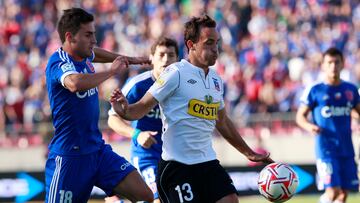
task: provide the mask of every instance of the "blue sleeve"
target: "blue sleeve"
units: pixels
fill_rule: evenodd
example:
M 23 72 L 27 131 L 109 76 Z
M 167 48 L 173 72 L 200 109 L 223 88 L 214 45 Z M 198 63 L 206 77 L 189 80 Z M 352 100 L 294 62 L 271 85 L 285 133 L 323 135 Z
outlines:
M 51 74 L 52 78 L 53 79 L 60 83 L 65 87 L 64 82 L 64 78 L 69 75 L 71 74 L 75 74 L 79 73 L 77 72 L 73 63 L 65 62 L 61 62 L 56 65 L 53 66 L 51 70 Z
M 131 104 L 135 103 L 141 99 L 143 95 L 141 93 L 138 89 L 137 85 L 134 85 L 130 90 L 126 96 L 127 99 L 129 104 Z

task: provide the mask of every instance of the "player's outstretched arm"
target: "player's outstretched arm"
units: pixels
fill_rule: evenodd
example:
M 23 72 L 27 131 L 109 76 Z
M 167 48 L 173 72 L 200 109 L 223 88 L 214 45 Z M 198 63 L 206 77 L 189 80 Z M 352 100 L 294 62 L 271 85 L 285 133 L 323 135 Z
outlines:
M 227 115 L 225 109 L 223 109 L 218 111 L 218 119 L 216 123 L 216 127 L 217 129 L 226 140 L 240 152 L 245 155 L 248 159 L 254 162 L 259 162 L 270 163 L 275 162 L 269 157 L 270 153 L 264 154 L 259 154 L 253 151 L 247 144 L 240 135 L 236 129 L 233 123 Z
M 85 91 L 98 86 L 98 85 L 112 76 L 117 74 L 119 73 L 121 69 L 123 69 L 127 68 L 128 64 L 127 60 L 123 57 L 117 57 L 113 62 L 110 69 L 102 72 L 90 74 L 71 74 L 65 77 L 64 80 L 64 86 L 72 92 Z
M 310 113 L 310 109 L 308 106 L 302 105 L 298 108 L 296 115 L 296 122 L 299 126 L 305 130 L 306 130 L 312 134 L 316 135 L 317 134 L 321 131 L 320 127 L 310 122 L 307 118 L 308 114 Z
M 137 140 L 138 144 L 145 148 L 150 148 L 152 145 L 157 143 L 156 139 L 153 137 L 158 133 L 155 131 L 141 131 L 130 126 L 130 124 L 119 116 L 115 114 L 116 115 L 109 115 L 108 122 L 109 127 L 113 130 L 118 134 L 123 135 L 129 138 L 133 138 L 133 140 L 135 135 Z
M 127 60 L 129 64 L 150 64 L 150 61 L 148 57 L 133 57 L 125 56 L 112 52 L 106 50 L 98 47 L 97 47 L 93 49 L 95 56 L 94 60 L 92 61 L 95 63 L 109 63 L 114 61 L 118 56 L 122 56 L 123 57 Z
M 115 112 L 121 117 L 127 120 L 137 120 L 145 116 L 152 109 L 156 106 L 158 102 L 156 100 L 152 95 L 148 92 L 137 102 L 133 104 L 129 105 L 126 98 L 125 97 L 119 89 L 115 89 L 112 93 L 110 98 L 109 100 Z

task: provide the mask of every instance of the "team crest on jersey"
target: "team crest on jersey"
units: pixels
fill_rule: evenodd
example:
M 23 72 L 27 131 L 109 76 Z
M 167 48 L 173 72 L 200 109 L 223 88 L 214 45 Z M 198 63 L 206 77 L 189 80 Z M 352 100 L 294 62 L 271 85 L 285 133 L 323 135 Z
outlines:
M 89 69 L 92 73 L 96 71 L 95 70 L 94 67 L 90 61 L 90 59 L 89 61 L 87 58 L 86 63 Z
M 76 70 L 74 64 L 70 63 L 64 63 L 62 66 L 61 64 L 61 68 L 63 72 L 71 71 L 75 71 Z
M 205 119 L 210 120 L 216 120 L 218 115 L 218 110 L 220 106 L 220 104 L 219 102 L 215 103 L 208 103 L 208 101 L 206 101 L 206 102 L 195 99 L 191 99 L 188 104 L 188 114 L 189 114 L 196 117 Z M 212 98 L 211 96 L 211 100 L 212 102 Z M 210 98 L 208 98 L 209 100 L 210 102 Z
M 339 92 L 335 93 L 335 99 L 337 99 L 337 100 L 341 98 L 341 94 L 342 93 Z
M 212 78 L 214 83 L 215 89 L 218 91 L 220 91 L 220 86 L 218 80 L 216 78 Z
M 160 86 L 160 87 L 164 85 L 165 81 L 163 79 L 159 78 L 158 78 L 155 83 L 159 86 Z
M 347 90 L 346 92 L 345 90 L 345 95 L 347 99 L 347 100 L 352 101 L 354 97 L 353 94 L 353 92 L 349 90 Z

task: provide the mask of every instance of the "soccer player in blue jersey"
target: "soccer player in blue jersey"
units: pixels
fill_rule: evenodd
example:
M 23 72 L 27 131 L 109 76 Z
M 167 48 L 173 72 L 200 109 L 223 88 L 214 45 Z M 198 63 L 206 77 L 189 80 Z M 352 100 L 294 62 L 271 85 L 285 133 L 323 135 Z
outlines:
M 131 157 L 132 163 L 140 172 L 148 185 L 154 193 L 154 202 L 160 203 L 157 191 L 156 180 L 157 167 L 161 157 L 161 152 L 162 142 L 161 138 L 162 128 L 162 124 L 159 106 L 157 104 L 149 113 L 142 118 L 134 122 L 130 125 L 115 113 L 112 108 L 109 113 L 108 125 L 117 133 L 132 138 L 131 153 Z M 166 67 L 178 60 L 178 46 L 176 41 L 165 37 L 161 37 L 152 45 L 150 57 L 153 69 L 145 72 L 134 77 L 122 88 L 122 91 L 130 103 L 135 103 L 141 99 Z M 113 202 L 119 198 L 114 197 L 106 198 L 106 202 Z
M 357 190 L 358 186 L 357 170 L 355 160 L 354 148 L 352 143 L 351 118 L 351 113 L 352 109 L 360 112 L 359 94 L 355 85 L 340 79 L 340 72 L 344 66 L 344 58 L 342 52 L 335 48 L 330 48 L 323 53 L 322 70 L 325 77 L 323 81 L 308 88 L 304 93 L 301 99 L 302 104 L 297 111 L 296 120 L 297 124 L 304 129 L 315 135 L 316 159 L 317 170 L 320 179 L 319 189 L 325 189 L 325 193 L 320 198 L 320 203 L 345 203 L 349 190 Z M 309 120 L 308 115 L 311 111 L 312 117 L 312 121 Z
M 52 112 L 55 134 L 49 146 L 49 153 L 45 168 L 46 182 L 46 202 L 72 202 L 76 203 L 87 202 L 94 185 L 105 191 L 107 195 L 117 195 L 122 196 L 132 201 L 153 201 L 153 195 L 151 191 L 135 168 L 122 157 L 116 154 L 109 145 L 105 144 L 98 126 L 99 114 L 98 85 L 107 79 L 117 74 L 129 64 L 147 63 L 148 59 L 127 57 L 96 48 L 94 17 L 79 7 L 65 10 L 58 24 L 58 32 L 63 44 L 49 59 L 46 69 L 46 83 Z M 113 62 L 110 69 L 97 73 L 94 69 L 92 62 Z

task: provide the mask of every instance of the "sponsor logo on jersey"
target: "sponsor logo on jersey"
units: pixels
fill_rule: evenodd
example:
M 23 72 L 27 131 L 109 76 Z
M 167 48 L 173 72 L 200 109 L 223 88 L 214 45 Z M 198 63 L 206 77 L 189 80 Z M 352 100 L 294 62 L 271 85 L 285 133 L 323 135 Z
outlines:
M 122 164 L 120 168 L 120 169 L 124 171 L 125 170 L 131 165 L 129 162 L 125 162 L 127 163 Z
M 218 80 L 216 78 L 212 78 L 214 83 L 215 89 L 218 91 L 220 91 L 220 86 Z
M 153 109 L 146 115 L 148 118 L 161 119 L 161 112 L 159 108 L 155 108 L 157 109 Z
M 64 63 L 62 66 L 61 64 L 61 68 L 63 72 L 71 71 L 75 71 L 76 70 L 74 64 L 70 63 Z
M 193 79 L 189 79 L 187 82 L 191 84 L 193 84 L 197 83 L 197 81 Z
M 86 63 L 89 69 L 93 74 L 95 71 L 94 67 L 89 59 L 86 59 Z
M 212 102 L 212 97 L 210 96 L 208 101 L 206 101 L 206 102 L 195 99 L 190 100 L 188 104 L 188 114 L 189 114 L 196 117 L 205 119 L 210 120 L 215 120 L 217 119 L 218 111 L 220 104 L 219 102 L 215 103 L 207 103 L 210 101 L 210 97 Z
M 334 117 L 339 116 L 350 116 L 350 111 L 351 113 L 352 106 L 350 102 L 348 102 L 347 106 L 326 106 L 322 107 L 320 112 L 323 117 L 326 118 Z
M 76 96 L 81 99 L 88 97 L 89 97 L 96 94 L 98 92 L 98 88 L 96 87 L 94 88 L 93 88 L 83 92 L 76 92 Z

